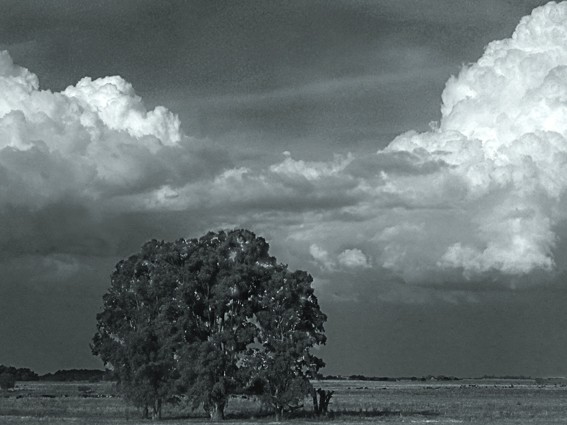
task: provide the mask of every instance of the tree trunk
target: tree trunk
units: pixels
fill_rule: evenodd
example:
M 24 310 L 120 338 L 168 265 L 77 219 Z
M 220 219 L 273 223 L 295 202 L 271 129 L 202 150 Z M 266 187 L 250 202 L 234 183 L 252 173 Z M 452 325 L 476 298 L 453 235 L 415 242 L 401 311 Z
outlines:
M 147 402 L 144 406 L 142 414 L 142 418 L 144 419 L 148 419 L 149 417 L 149 408 Z
M 311 388 L 311 392 L 313 403 L 313 409 L 316 416 L 319 416 L 321 412 L 320 411 L 320 407 L 318 401 L 317 392 L 314 387 Z
M 161 420 L 162 418 L 162 400 L 160 399 L 158 399 L 154 401 L 154 403 L 152 415 L 152 420 Z
M 284 407 L 282 406 L 277 406 L 275 409 L 275 421 L 277 422 L 281 422 L 284 418 Z
M 214 402 L 209 413 L 210 415 L 211 421 L 220 421 L 224 419 L 224 411 L 225 403 L 223 402 Z
M 317 391 L 319 398 L 318 407 L 319 415 L 324 414 L 322 415 L 327 415 L 328 411 L 328 406 L 330 402 L 331 398 L 334 393 L 334 391 L 326 391 L 320 388 Z

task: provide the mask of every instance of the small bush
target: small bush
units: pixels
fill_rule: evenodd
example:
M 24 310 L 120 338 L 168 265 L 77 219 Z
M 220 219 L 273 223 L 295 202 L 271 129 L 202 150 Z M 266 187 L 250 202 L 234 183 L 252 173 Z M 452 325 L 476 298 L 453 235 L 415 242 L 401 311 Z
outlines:
M 4 372 L 0 374 L 0 389 L 5 390 L 7 390 L 15 387 L 16 379 L 14 375 L 10 373 L 6 372 Z

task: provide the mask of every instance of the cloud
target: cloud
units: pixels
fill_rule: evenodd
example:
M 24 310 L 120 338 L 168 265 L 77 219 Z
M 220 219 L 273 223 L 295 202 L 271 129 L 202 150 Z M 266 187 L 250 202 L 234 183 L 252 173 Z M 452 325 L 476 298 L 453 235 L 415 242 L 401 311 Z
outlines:
M 344 266 L 351 268 L 365 268 L 369 267 L 369 263 L 368 259 L 364 253 L 359 249 L 355 248 L 353 249 L 347 249 L 340 253 L 337 258 L 339 263 Z
M 511 38 L 490 43 L 477 63 L 464 67 L 458 75 L 449 80 L 443 93 L 442 117 L 436 131 L 420 134 L 412 132 L 399 136 L 386 148 L 385 152 L 406 152 L 418 154 L 430 160 L 442 161 L 448 165 L 442 176 L 452 178 L 460 188 L 453 200 L 472 227 L 472 233 L 448 246 L 437 264 L 443 267 L 458 267 L 469 273 L 497 270 L 510 274 L 526 273 L 536 269 L 550 270 L 554 267 L 553 250 L 558 239 L 553 227 L 565 218 L 562 206 L 567 185 L 565 163 L 567 152 L 567 50 L 564 41 L 567 36 L 567 3 L 551 3 L 533 11 L 532 15 L 522 19 Z M 432 193 L 442 188 L 429 189 Z
M 148 144 L 153 153 L 161 146 L 174 146 L 181 140 L 180 125 L 178 117 L 170 113 L 166 108 L 159 106 L 151 111 L 147 111 L 140 98 L 135 93 L 131 85 L 119 76 L 101 78 L 96 80 L 86 77 L 79 81 L 76 86 L 69 86 L 62 94 L 69 99 L 76 100 L 78 105 L 82 108 L 80 122 L 86 127 L 92 130 L 94 136 L 99 136 L 96 121 L 100 120 L 104 126 L 111 130 L 125 131 L 132 137 L 137 139 L 147 136 L 153 137 L 155 144 Z
M 312 244 L 309 248 L 309 252 L 314 259 L 321 264 L 323 268 L 330 270 L 334 268 L 334 262 L 331 258 L 328 252 L 323 249 L 316 244 Z
M 309 252 L 311 256 L 324 272 L 335 272 L 342 268 L 343 270 L 354 269 L 365 269 L 370 267 L 369 260 L 365 254 L 359 248 L 350 249 L 346 249 L 335 256 L 333 256 L 324 249 L 316 244 L 311 244 L 309 247 Z
M 347 265 L 344 246 L 358 246 L 376 259 L 376 270 L 387 269 L 409 282 L 455 282 L 463 279 L 475 280 L 495 273 L 508 282 L 528 273 L 553 275 L 567 266 L 556 262 L 555 250 L 559 241 L 567 236 L 557 232 L 565 218 L 565 192 L 567 182 L 567 1 L 559 4 L 550 3 L 522 19 L 511 38 L 490 43 L 482 57 L 475 63 L 464 67 L 458 75 L 450 78 L 442 95 L 441 120 L 425 133 L 410 131 L 399 136 L 374 156 L 365 157 L 349 156 L 348 160 L 320 163 L 314 168 L 288 157 L 281 163 L 270 167 L 271 174 L 282 174 L 290 181 L 303 177 L 311 183 L 313 193 L 333 195 L 339 202 L 323 214 L 303 214 L 304 223 L 287 238 L 298 243 L 309 241 L 309 253 L 327 269 L 340 264 Z
M 0 54 L 0 141 L 0 172 L 3 176 L 8 193 L 0 192 L 0 205 L 13 205 L 52 202 L 64 196 L 78 196 L 96 199 L 104 192 L 141 191 L 152 185 L 159 185 L 175 179 L 175 164 L 166 163 L 166 150 L 180 150 L 182 136 L 177 117 L 162 106 L 148 112 L 129 84 L 119 77 L 108 77 L 94 81 L 87 78 L 59 93 L 39 90 L 38 78 L 26 69 L 15 65 L 6 51 Z
M 282 163 L 272 165 L 269 169 L 272 173 L 290 178 L 301 177 L 309 181 L 319 180 L 319 179 L 332 176 L 344 170 L 353 159 L 352 155 L 348 155 L 346 158 L 335 154 L 334 162 L 308 162 L 301 160 L 294 160 L 289 152 L 287 151 L 283 154 L 287 157 Z
M 38 77 L 27 69 L 14 64 L 7 51 L 0 53 L 0 218 L 3 224 L 0 228 L 0 253 L 2 257 L 26 255 L 50 255 L 60 253 L 67 255 L 115 255 L 125 240 L 139 239 L 125 223 L 128 215 L 145 213 L 149 208 L 141 208 L 151 198 L 173 199 L 177 187 L 213 177 L 230 162 L 225 155 L 182 133 L 178 117 L 161 105 L 149 111 L 131 85 L 119 76 L 92 79 L 87 77 L 59 92 L 40 89 Z M 139 228 L 136 232 L 146 235 L 146 229 Z

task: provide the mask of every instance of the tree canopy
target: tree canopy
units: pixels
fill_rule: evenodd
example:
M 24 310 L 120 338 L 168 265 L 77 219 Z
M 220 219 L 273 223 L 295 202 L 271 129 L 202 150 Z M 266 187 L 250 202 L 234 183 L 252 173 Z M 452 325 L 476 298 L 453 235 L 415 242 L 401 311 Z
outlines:
M 0 389 L 5 390 L 7 390 L 15 387 L 16 381 L 16 376 L 10 372 L 4 371 L 4 372 L 0 373 Z
M 97 332 L 93 338 L 92 349 L 115 373 L 125 397 L 156 417 L 160 417 L 162 403 L 181 395 L 188 397 L 195 406 L 203 406 L 213 420 L 223 419 L 225 407 L 231 395 L 248 391 L 252 388 L 281 415 L 286 407 L 296 404 L 310 389 L 308 378 L 323 365 L 323 361 L 310 353 L 310 349 L 326 341 L 323 327 L 326 317 L 321 311 L 311 285 L 312 277 L 304 271 L 291 271 L 269 254 L 269 245 L 264 239 L 247 230 L 210 232 L 199 239 L 180 239 L 174 242 L 152 241 L 145 243 L 140 252 L 118 263 L 111 278 L 111 286 L 103 298 L 103 311 L 97 315 Z

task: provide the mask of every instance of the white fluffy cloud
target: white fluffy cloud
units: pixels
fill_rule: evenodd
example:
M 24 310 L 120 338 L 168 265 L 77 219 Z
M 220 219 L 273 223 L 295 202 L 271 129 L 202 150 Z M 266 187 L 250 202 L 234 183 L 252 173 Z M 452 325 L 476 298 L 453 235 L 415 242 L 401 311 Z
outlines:
M 99 120 L 109 129 L 127 132 L 131 136 L 138 139 L 147 136 L 154 137 L 147 145 L 154 153 L 161 145 L 171 146 L 177 144 L 181 139 L 179 118 L 160 105 L 151 111 L 147 111 L 140 98 L 135 93 L 131 85 L 120 77 L 114 76 L 93 80 L 88 77 L 83 78 L 76 86 L 70 86 L 62 93 L 69 99 L 73 99 L 81 108 L 80 122 L 86 127 L 92 129 L 95 136 L 99 136 L 97 129 Z
M 133 240 L 150 237 L 160 225 L 168 234 L 173 225 L 159 215 L 132 223 L 135 215 L 141 216 L 151 209 L 145 205 L 155 205 L 175 198 L 177 188 L 202 179 L 209 179 L 225 167 L 226 159 L 221 155 L 212 158 L 212 151 L 201 142 L 190 138 L 181 133 L 179 117 L 161 106 L 149 111 L 128 82 L 117 76 L 93 80 L 87 77 L 59 93 L 40 89 L 38 77 L 26 69 L 14 64 L 8 52 L 0 52 L 0 223 L 0 259 L 31 255 L 111 256 L 128 254 Z
M 136 96 L 130 84 L 119 77 L 110 77 L 94 80 L 87 78 L 59 93 L 39 89 L 38 78 L 26 69 L 13 64 L 8 52 L 0 52 L 0 168 L 3 184 L 0 193 L 0 206 L 11 205 L 37 206 L 55 202 L 60 198 L 72 196 L 98 199 L 102 193 L 139 190 L 171 179 L 171 170 L 159 153 L 166 147 L 175 147 L 182 139 L 178 117 L 161 106 L 147 112 L 140 98 Z
M 338 262 L 342 265 L 351 268 L 365 268 L 369 267 L 368 259 L 364 253 L 359 249 L 355 248 L 356 249 L 347 249 L 338 255 Z
M 314 260 L 320 263 L 325 269 L 332 270 L 334 267 L 334 262 L 327 251 L 315 244 L 312 244 L 309 248 L 309 252 Z
M 373 158 L 350 157 L 342 162 L 337 160 L 308 169 L 306 163 L 289 158 L 271 169 L 304 177 L 312 182 L 325 170 L 325 181 L 350 182 L 350 187 L 343 193 L 334 193 L 346 200 L 346 192 L 350 195 L 350 204 L 338 209 L 331 219 L 320 215 L 304 216 L 306 223 L 293 238 L 297 240 L 311 239 L 318 250 L 311 255 L 327 265 L 331 256 L 339 256 L 346 265 L 345 246 L 360 246 L 376 258 L 377 265 L 395 272 L 408 281 L 455 280 L 460 275 L 468 278 L 494 272 L 509 276 L 522 275 L 532 272 L 550 272 L 566 266 L 556 264 L 555 249 L 559 240 L 567 236 L 558 233 L 557 227 L 565 220 L 565 191 L 567 187 L 567 2 L 557 4 L 552 2 L 522 19 L 511 38 L 489 44 L 484 54 L 476 63 L 464 67 L 458 75 L 450 78 L 442 95 L 441 119 L 430 132 L 420 133 L 411 131 L 399 136 Z M 315 193 L 334 189 L 319 183 Z
M 350 249 L 346 249 L 340 253 L 335 258 L 329 254 L 330 253 L 316 244 L 311 244 L 309 247 L 309 252 L 312 258 L 326 271 L 336 271 L 340 268 L 347 269 L 362 269 L 370 267 L 369 261 L 366 255 L 359 248 Z
M 511 38 L 490 43 L 477 63 L 463 68 L 459 75 L 449 80 L 443 93 L 442 117 L 437 130 L 423 134 L 412 132 L 400 136 L 387 147 L 386 152 L 409 152 L 432 161 L 442 161 L 447 165 L 440 173 L 454 181 L 461 191 L 453 193 L 452 204 L 471 226 L 472 233 L 455 239 L 444 251 L 437 264 L 443 267 L 459 267 L 469 273 L 499 270 L 505 273 L 525 273 L 538 268 L 550 270 L 554 267 L 553 249 L 558 239 L 553 228 L 564 218 L 563 202 L 567 181 L 567 3 L 550 3 L 522 19 Z M 431 187 L 429 191 L 443 191 L 442 187 Z

